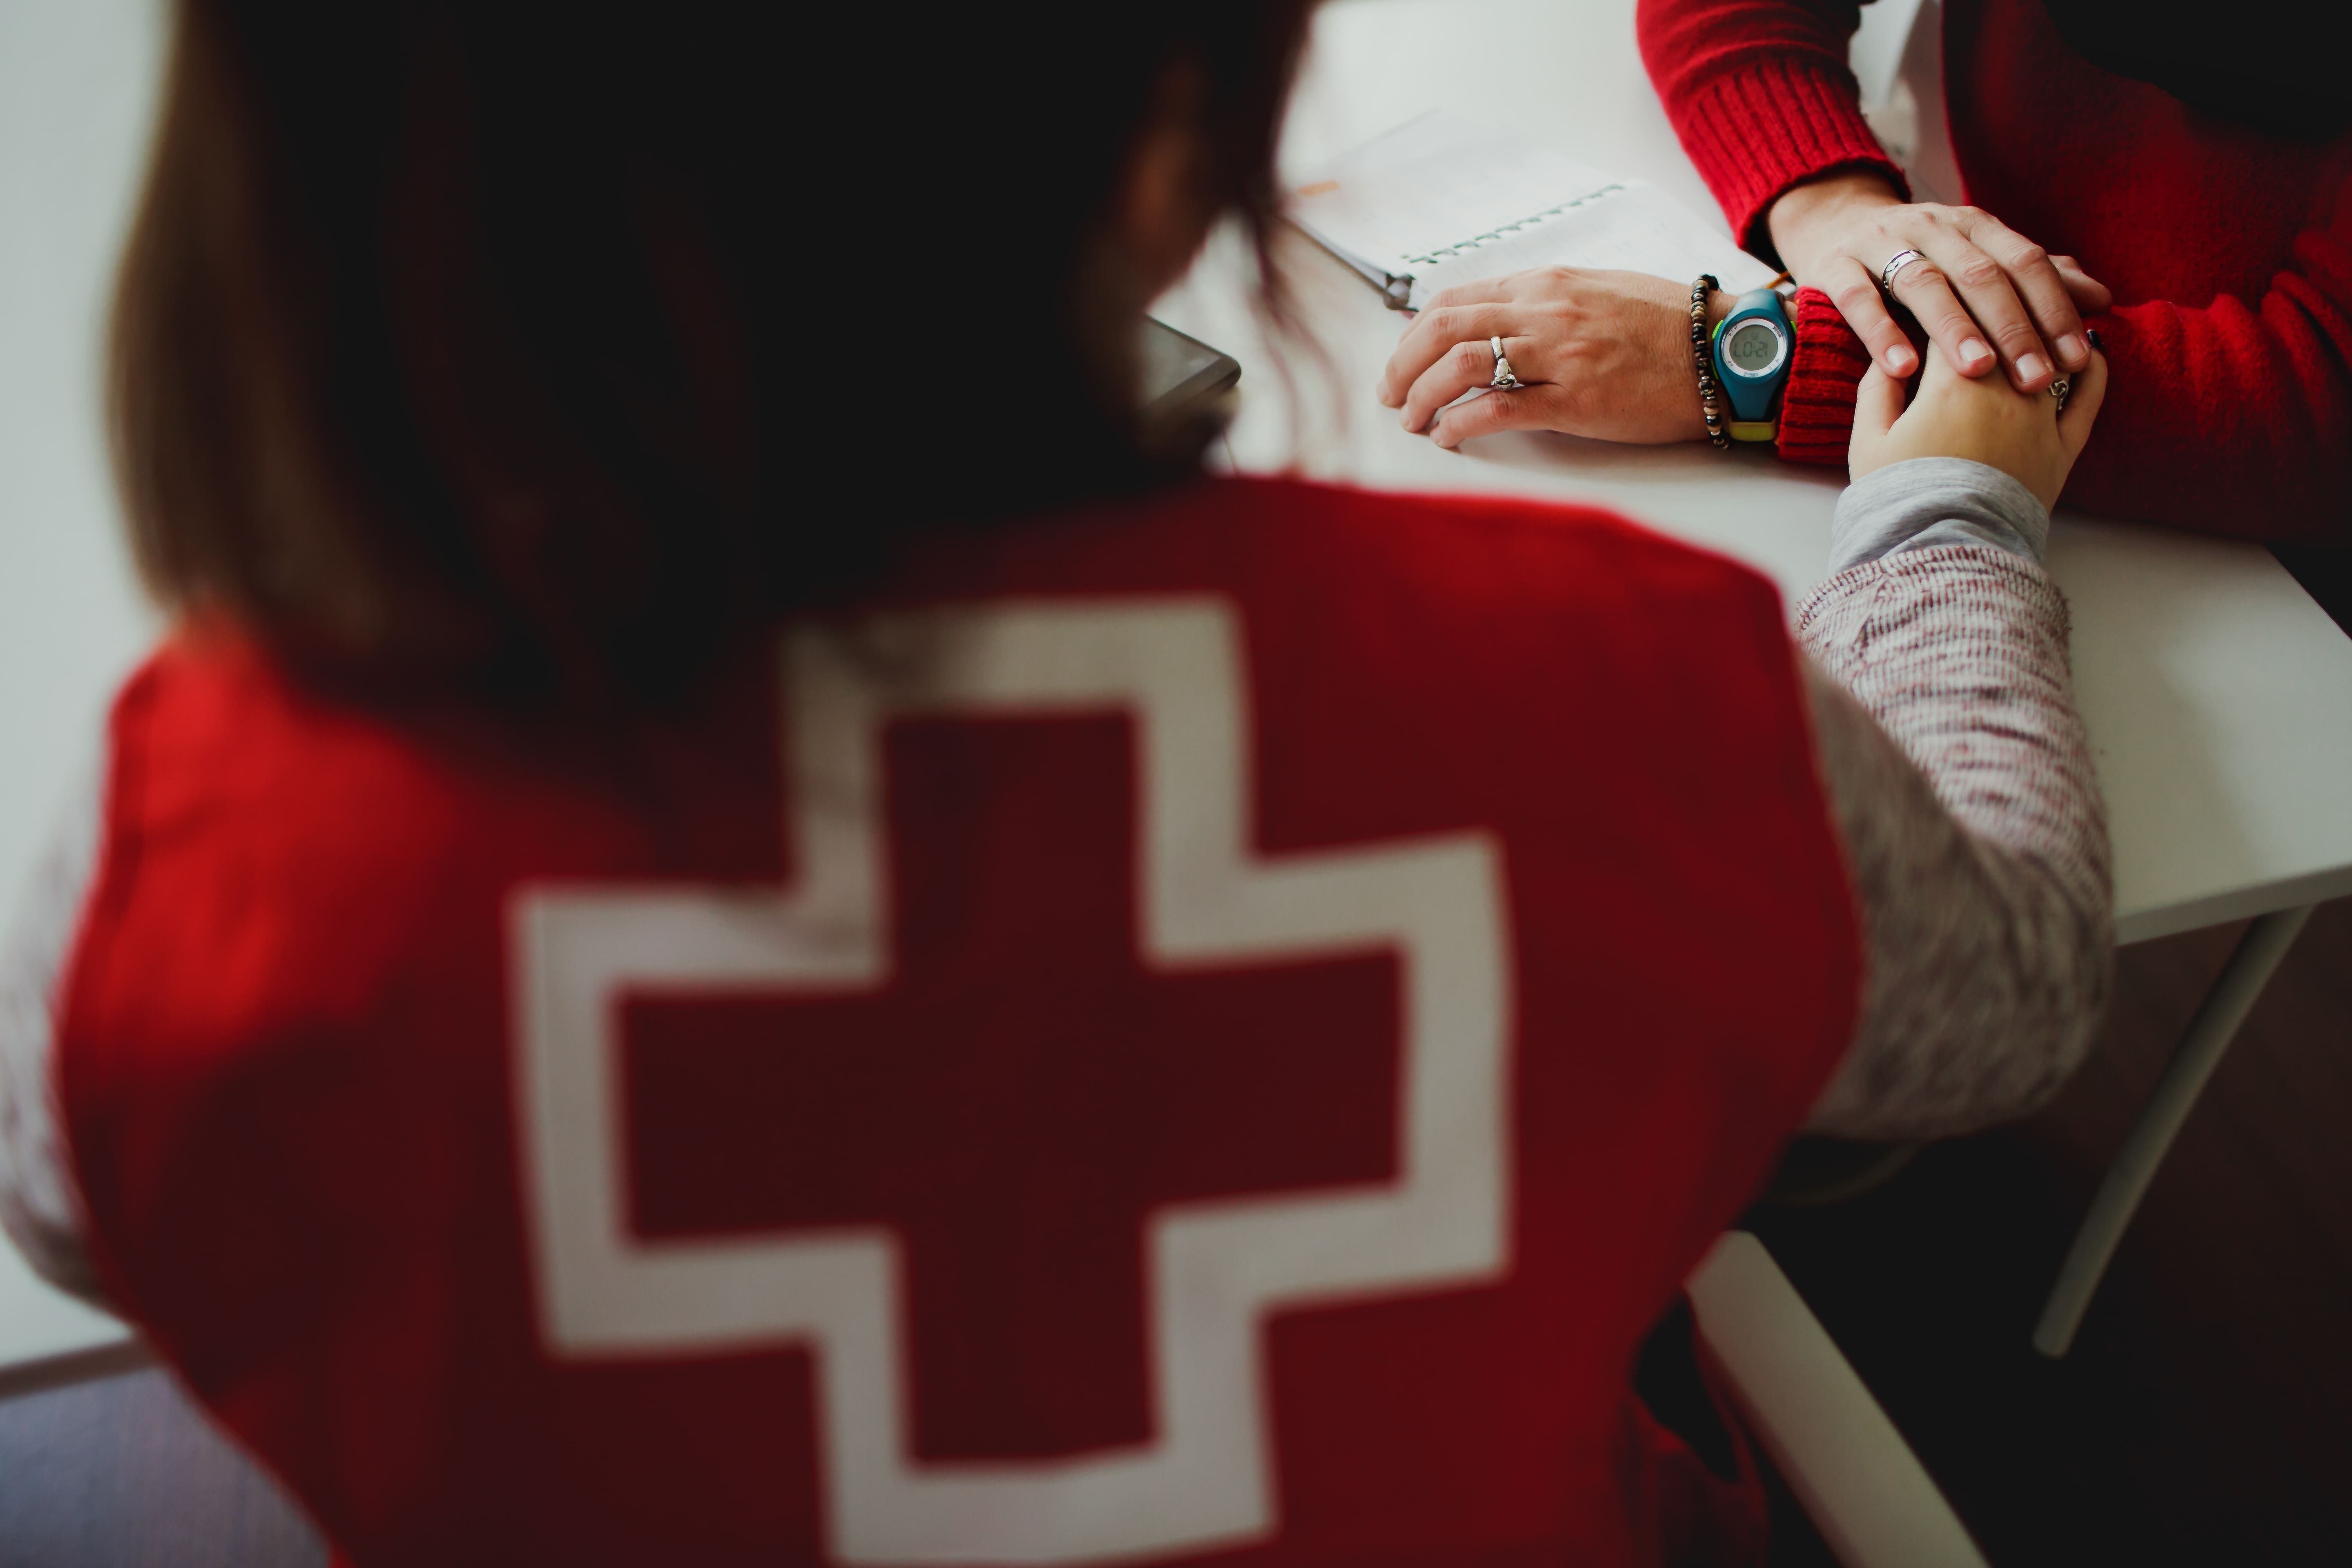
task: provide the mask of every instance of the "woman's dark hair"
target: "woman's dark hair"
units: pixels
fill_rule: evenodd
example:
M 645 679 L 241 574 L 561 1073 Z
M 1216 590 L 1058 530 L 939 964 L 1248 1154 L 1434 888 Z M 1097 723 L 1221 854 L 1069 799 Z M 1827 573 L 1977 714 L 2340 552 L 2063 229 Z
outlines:
M 776 615 L 851 586 L 911 533 L 1139 489 L 1170 473 L 1134 416 L 1129 348 L 1100 306 L 1102 216 L 1148 116 L 1173 92 L 1199 107 L 1203 205 L 1239 211 L 1263 240 L 1273 205 L 1272 150 L 1307 0 L 1181 0 L 1171 5 L 845 6 L 845 20 L 777 5 L 562 5 L 478 0 L 182 0 L 158 142 L 115 302 L 111 397 L 118 465 L 142 572 L 168 605 L 246 626 L 301 668 L 366 689 L 453 689 L 520 704 L 660 700 Z

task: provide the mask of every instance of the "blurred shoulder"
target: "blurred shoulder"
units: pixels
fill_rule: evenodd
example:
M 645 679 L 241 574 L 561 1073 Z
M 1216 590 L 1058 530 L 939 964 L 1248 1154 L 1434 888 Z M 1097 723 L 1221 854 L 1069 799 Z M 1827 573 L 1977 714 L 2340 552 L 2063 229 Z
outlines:
M 109 729 L 108 818 L 115 830 L 165 837 L 191 829 L 249 829 L 275 841 L 383 846 L 388 851 L 415 851 L 432 834 L 450 790 L 448 768 L 409 726 L 368 708 L 308 689 L 263 648 L 233 630 L 176 631 L 126 682 L 115 701 Z
M 125 682 L 111 712 L 102 793 L 100 860 L 85 925 L 81 973 L 119 1006 L 134 992 L 201 1016 L 230 988 L 248 995 L 328 992 L 356 1006 L 415 932 L 431 926 L 440 892 L 481 835 L 462 774 L 409 728 L 376 712 L 309 690 L 250 640 L 217 631 L 175 634 Z

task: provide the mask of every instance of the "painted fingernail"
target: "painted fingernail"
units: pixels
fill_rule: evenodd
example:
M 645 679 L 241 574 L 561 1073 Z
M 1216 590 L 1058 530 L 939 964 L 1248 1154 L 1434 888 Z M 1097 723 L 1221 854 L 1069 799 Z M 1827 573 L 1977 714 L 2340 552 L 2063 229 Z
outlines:
M 2039 353 L 2028 353 L 2019 358 L 2016 368 L 2020 381 L 2029 383 L 2039 379 L 2049 374 L 2050 365 Z
M 2072 368 L 2080 368 L 2087 357 L 2087 353 L 2082 337 L 2074 334 L 2068 334 L 2060 338 L 2054 346 L 2060 360 Z
M 2104 342 L 2096 328 L 2086 329 L 2085 333 L 2091 347 L 2104 353 Z
M 1889 374 L 1898 377 L 1907 377 L 1916 369 L 1916 359 L 1912 350 L 1906 346 L 1897 346 L 1888 351 L 1885 357 Z
M 1973 370 L 1989 363 L 1992 358 L 1991 351 L 1982 341 L 1971 338 L 1964 342 L 1960 348 L 1960 358 L 1963 368 Z

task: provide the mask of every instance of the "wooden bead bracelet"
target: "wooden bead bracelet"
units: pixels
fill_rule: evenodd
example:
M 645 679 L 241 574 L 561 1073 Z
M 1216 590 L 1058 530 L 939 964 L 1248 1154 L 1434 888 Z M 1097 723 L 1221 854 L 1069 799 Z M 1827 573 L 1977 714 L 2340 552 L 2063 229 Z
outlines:
M 1712 292 L 1720 289 L 1719 280 L 1712 274 L 1701 274 L 1692 287 L 1690 315 L 1690 336 L 1704 416 L 1711 444 L 1718 449 L 1729 448 L 1732 440 L 1725 427 L 1719 402 L 1719 386 L 1714 369 L 1706 329 L 1706 305 Z

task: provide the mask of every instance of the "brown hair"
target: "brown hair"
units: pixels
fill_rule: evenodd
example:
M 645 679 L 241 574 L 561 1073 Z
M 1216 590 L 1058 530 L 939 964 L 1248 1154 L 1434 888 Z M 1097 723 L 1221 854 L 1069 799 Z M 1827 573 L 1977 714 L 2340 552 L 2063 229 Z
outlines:
M 154 593 L 184 615 L 226 615 L 306 669 L 371 690 L 450 689 L 520 703 L 662 700 L 746 634 L 859 580 L 912 532 L 1140 488 L 1167 478 L 1135 422 L 1126 343 L 1108 342 L 1087 258 L 1148 107 L 1176 74 L 1199 91 L 1204 205 L 1239 210 L 1263 240 L 1272 206 L 1272 149 L 1307 0 L 1193 0 L 1168 5 L 836 7 L 831 19 L 783 5 L 563 6 L 475 0 L 182 0 L 158 142 L 115 301 L 110 396 L 119 473 L 140 563 Z

